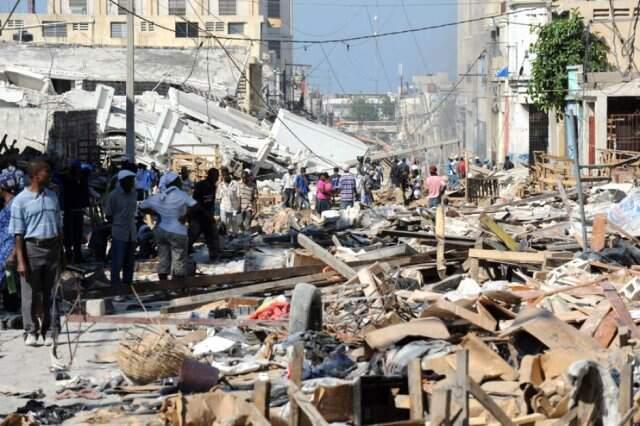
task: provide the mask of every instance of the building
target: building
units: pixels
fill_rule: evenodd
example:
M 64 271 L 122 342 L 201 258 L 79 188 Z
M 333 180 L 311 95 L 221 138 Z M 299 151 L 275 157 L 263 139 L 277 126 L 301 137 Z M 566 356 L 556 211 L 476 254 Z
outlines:
M 292 0 L 134 0 L 136 13 L 144 18 L 135 20 L 135 45 L 140 48 L 219 49 L 218 43 L 209 36 L 226 37 L 222 42 L 227 48 L 239 45 L 249 48 L 250 54 L 247 60 L 241 64 L 255 87 L 259 82 L 261 91 L 267 86 L 277 87 L 275 82 L 263 82 L 262 67 L 265 63 L 275 70 L 284 69 L 285 65 L 293 61 L 292 44 L 287 42 L 293 38 L 292 15 Z M 126 10 L 131 0 L 48 0 L 46 10 L 35 13 L 15 13 L 7 22 L 8 15 L 0 15 L 0 22 L 6 23 L 6 30 L 0 36 L 0 41 L 13 41 L 25 44 L 50 45 L 91 46 L 121 48 L 127 45 Z M 254 110 L 259 106 L 259 95 L 250 93 L 245 79 L 241 79 L 236 91 L 244 107 Z M 266 43 L 254 42 L 247 39 L 267 39 Z M 273 76 L 274 72 L 268 71 L 265 76 Z
M 466 149 L 481 157 L 500 162 L 508 155 L 525 164 L 533 158 L 532 152 L 536 150 L 547 150 L 549 143 L 549 125 L 548 114 L 538 111 L 531 103 L 527 95 L 532 63 L 534 57 L 529 50 L 537 35 L 531 29 L 536 26 L 547 23 L 551 19 L 547 1 L 525 0 L 513 0 L 505 2 L 460 3 L 458 9 L 463 15 L 458 18 L 465 20 L 484 17 L 490 17 L 458 26 L 458 70 L 461 80 L 458 92 L 458 128 Z

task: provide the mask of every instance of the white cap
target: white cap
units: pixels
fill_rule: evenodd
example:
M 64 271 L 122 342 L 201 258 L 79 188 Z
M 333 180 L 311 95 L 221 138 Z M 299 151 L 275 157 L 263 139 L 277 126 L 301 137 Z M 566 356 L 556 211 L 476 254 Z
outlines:
M 122 180 L 128 177 L 135 177 L 136 175 L 136 174 L 128 170 L 122 170 L 118 172 L 117 177 L 118 180 Z
M 162 190 L 166 189 L 167 185 L 171 183 L 176 179 L 179 177 L 175 172 L 169 171 L 168 171 L 160 178 L 158 186 L 159 186 L 160 190 Z
M 350 166 L 347 164 L 343 164 L 345 165 L 341 165 L 343 166 L 341 167 L 344 172 L 349 172 L 350 170 Z

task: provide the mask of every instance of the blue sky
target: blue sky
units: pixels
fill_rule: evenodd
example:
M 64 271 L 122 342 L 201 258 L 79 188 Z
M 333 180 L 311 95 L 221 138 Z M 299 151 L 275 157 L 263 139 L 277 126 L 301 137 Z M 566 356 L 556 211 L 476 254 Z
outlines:
M 312 72 L 309 78 L 311 86 L 326 91 L 339 92 L 385 92 L 398 89 L 399 83 L 398 64 L 403 64 L 405 80 L 415 74 L 448 72 L 451 79 L 455 79 L 456 53 L 456 27 L 441 29 L 377 39 L 372 39 L 351 43 L 348 48 L 345 44 L 311 45 L 306 50 L 299 44 L 294 45 L 294 59 L 296 63 L 312 65 Z M 296 38 L 309 40 L 333 38 L 342 38 L 366 34 L 380 33 L 457 21 L 455 0 L 294 0 L 294 29 Z M 14 0 L 0 0 L 0 12 L 9 10 Z M 37 0 L 37 9 L 45 8 L 46 0 Z M 23 0 L 18 10 L 26 11 L 26 1 Z
M 314 67 L 310 80 L 312 85 L 325 91 L 342 92 L 367 92 L 396 90 L 399 85 L 398 65 L 403 64 L 405 80 L 415 74 L 448 72 L 454 80 L 456 64 L 456 27 L 434 30 L 410 34 L 378 39 L 377 48 L 375 40 L 354 42 L 348 48 L 344 45 L 324 45 L 324 53 L 320 46 L 310 46 L 306 51 L 299 45 L 295 45 L 295 63 L 310 64 Z M 388 32 L 414 27 L 420 27 L 456 21 L 455 0 L 294 0 L 295 9 L 294 22 L 295 35 L 297 39 L 314 39 L 343 38 L 356 35 Z

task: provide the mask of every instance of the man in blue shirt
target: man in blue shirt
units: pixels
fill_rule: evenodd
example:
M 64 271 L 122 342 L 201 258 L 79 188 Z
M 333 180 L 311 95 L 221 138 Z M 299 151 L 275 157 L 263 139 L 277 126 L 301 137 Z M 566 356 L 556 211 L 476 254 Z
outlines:
M 295 178 L 294 183 L 294 187 L 296 195 L 296 203 L 298 210 L 303 209 L 309 209 L 310 205 L 308 197 L 309 189 L 309 181 L 307 176 L 305 167 L 301 167 L 300 172 Z
M 11 215 L 8 232 L 16 237 L 17 270 L 21 278 L 22 312 L 26 345 L 36 347 L 43 338 L 45 346 L 51 346 L 58 334 L 60 325 L 55 300 L 55 285 L 61 254 L 62 220 L 57 195 L 47 187 L 50 181 L 50 167 L 44 160 L 34 160 L 29 166 L 30 185 L 14 198 L 11 208 Z M 37 299 L 42 299 L 43 310 L 41 319 L 38 318 Z

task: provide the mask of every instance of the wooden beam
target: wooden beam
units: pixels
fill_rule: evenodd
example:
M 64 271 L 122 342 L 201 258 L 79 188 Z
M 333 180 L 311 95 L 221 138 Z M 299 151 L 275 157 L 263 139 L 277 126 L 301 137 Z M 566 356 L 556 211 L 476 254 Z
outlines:
M 549 254 L 549 252 L 511 252 L 483 249 L 476 249 L 474 248 L 469 250 L 469 257 L 487 261 L 511 263 L 534 264 L 543 264 L 546 258 Z
M 491 415 L 503 426 L 515 426 L 515 423 L 512 422 L 510 418 L 481 387 L 479 384 L 469 377 L 468 378 L 468 390 L 481 405 L 488 410 Z
M 594 217 L 592 229 L 591 246 L 591 250 L 597 253 L 604 249 L 606 243 L 607 217 L 605 214 L 599 214 Z
M 628 310 L 625 303 L 622 299 L 617 290 L 609 281 L 602 281 L 600 284 L 613 309 L 616 313 L 621 323 L 628 328 L 635 339 L 640 339 L 640 331 L 637 327 Z
M 294 401 L 297 406 L 306 416 L 312 426 L 328 426 L 329 424 L 322 416 L 315 406 L 307 399 L 298 386 L 290 382 L 288 386 L 288 394 L 291 402 Z
M 517 251 L 519 248 L 519 244 L 487 214 L 482 214 L 479 219 L 481 224 L 499 238 L 506 246 L 509 250 L 513 251 Z
M 410 361 L 408 365 L 408 382 L 410 401 L 410 418 L 413 420 L 417 420 L 424 419 L 423 389 L 422 388 L 422 377 L 421 358 L 415 358 Z
M 469 400 L 468 396 L 469 388 L 469 379 L 468 375 L 469 371 L 469 352 L 466 350 L 459 350 L 456 354 L 456 371 L 455 380 L 454 397 L 457 403 L 461 407 L 461 411 L 456 418 L 453 426 L 467 426 L 469 419 Z
M 353 278 L 357 273 L 356 271 L 344 262 L 340 260 L 302 233 L 298 233 L 298 243 L 303 247 L 311 251 L 314 256 L 343 276 L 348 279 Z
M 450 425 L 451 413 L 451 389 L 441 386 L 434 389 L 432 393 L 432 397 L 429 405 L 430 407 L 430 424 L 438 426 L 443 425 Z
M 291 355 L 290 364 L 289 362 L 290 383 L 297 387 L 301 385 L 302 380 L 304 357 L 304 342 L 299 342 L 294 345 Z M 300 408 L 295 398 L 290 396 L 290 403 L 289 426 L 300 426 Z
M 196 319 L 188 318 L 173 318 L 161 316 L 153 317 L 144 317 L 122 316 L 113 315 L 97 316 L 81 315 L 73 314 L 65 317 L 70 323 L 93 323 L 116 324 L 140 324 L 163 325 L 184 325 L 193 326 L 226 327 L 245 327 L 250 328 L 279 327 L 288 327 L 288 321 L 274 320 L 223 319 L 203 318 Z
M 253 401 L 256 406 L 262 415 L 269 421 L 270 415 L 270 394 L 271 384 L 268 378 L 268 375 L 265 374 L 266 377 L 259 377 L 254 384 L 254 396 Z
M 624 364 L 620 370 L 620 382 L 619 405 L 620 418 L 624 418 L 627 412 L 632 408 L 634 396 L 633 389 L 633 371 L 634 373 L 633 360 L 628 359 L 630 358 L 626 356 Z M 632 426 L 633 422 L 630 418 L 625 423 L 621 423 L 621 426 Z

